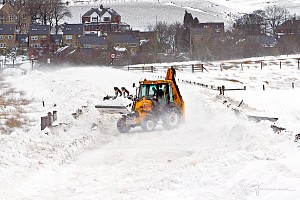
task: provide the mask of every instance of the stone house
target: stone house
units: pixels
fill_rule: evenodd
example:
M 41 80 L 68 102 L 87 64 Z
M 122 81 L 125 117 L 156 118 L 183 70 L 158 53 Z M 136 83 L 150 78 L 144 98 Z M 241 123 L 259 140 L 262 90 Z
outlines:
M 12 47 L 15 47 L 16 33 L 16 25 L 12 24 L 0 24 L 0 49 L 7 49 L 11 50 Z
M 64 24 L 63 27 L 63 45 L 65 45 L 69 46 L 73 48 L 77 48 L 79 47 L 79 43 L 78 38 L 84 36 L 85 34 L 84 29 L 84 25 L 82 24 Z
M 116 34 L 111 34 L 107 36 L 107 39 L 110 44 L 110 45 L 113 50 L 122 54 L 122 52 L 130 57 L 131 57 L 135 56 L 140 49 L 140 42 L 139 38 L 136 37 L 129 33 L 114 33 Z
M 29 53 L 37 55 L 37 54 L 41 56 L 43 53 L 44 52 L 49 51 L 51 45 L 50 42 L 50 28 L 48 25 L 32 24 L 30 27 L 28 34 L 28 39 Z
M 14 6 L 8 3 L 4 3 L 3 5 L 0 5 L 0 23 L 3 24 L 15 24 L 17 33 L 26 33 L 29 31 L 29 27 L 31 23 L 31 16 L 29 16 L 26 12 L 24 7 L 20 8 L 16 6 Z
M 80 46 L 80 50 L 81 52 L 90 56 L 92 56 L 98 59 L 98 60 L 107 61 L 109 58 L 111 50 L 109 48 L 108 41 L 107 43 L 106 37 L 100 36 L 94 34 L 92 35 L 86 35 L 78 38 Z

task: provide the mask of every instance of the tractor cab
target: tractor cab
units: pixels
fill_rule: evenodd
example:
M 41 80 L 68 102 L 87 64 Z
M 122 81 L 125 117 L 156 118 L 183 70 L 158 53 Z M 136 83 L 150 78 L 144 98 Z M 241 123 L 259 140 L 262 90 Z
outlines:
M 138 99 L 140 100 L 144 97 L 147 99 L 151 100 L 155 97 L 159 100 L 163 100 L 168 102 L 169 103 L 174 101 L 173 96 L 172 87 L 171 83 L 168 83 L 168 81 L 164 81 L 159 83 L 158 82 L 146 83 L 145 82 L 140 84 L 139 90 L 138 93 Z

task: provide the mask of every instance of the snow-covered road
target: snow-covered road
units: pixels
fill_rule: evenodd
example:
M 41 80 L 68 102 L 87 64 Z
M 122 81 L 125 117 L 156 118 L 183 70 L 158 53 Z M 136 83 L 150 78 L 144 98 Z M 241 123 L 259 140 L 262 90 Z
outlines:
M 68 120 L 74 127 L 69 129 L 66 133 L 73 137 L 86 129 L 86 133 L 98 134 L 102 140 L 96 141 L 92 149 L 88 149 L 77 157 L 72 162 L 59 165 L 49 165 L 19 180 L 11 181 L 9 190 L 4 192 L 6 199 L 21 200 L 55 200 L 133 199 L 236 199 L 283 199 L 296 199 L 300 192 L 300 178 L 299 163 L 291 161 L 298 156 L 296 147 L 286 135 L 274 133 L 270 127 L 271 122 L 265 121 L 258 123 L 253 122 L 242 116 L 237 116 L 232 110 L 222 103 L 222 98 L 205 89 L 180 83 L 180 87 L 186 104 L 186 123 L 175 130 L 166 131 L 160 127 L 150 133 L 141 132 L 140 128 L 133 129 L 127 134 L 119 134 L 115 127 L 117 118 L 100 115 L 96 116 L 94 105 L 112 86 L 126 82 L 141 75 L 110 69 L 79 68 L 77 69 L 67 69 L 47 74 L 39 74 L 33 73 L 35 83 L 40 87 L 47 86 L 51 92 L 61 94 L 58 98 L 74 109 L 79 105 L 89 100 L 87 111 L 77 120 L 67 118 L 71 109 L 58 103 L 58 107 L 65 110 L 65 116 L 61 120 Z M 83 98 L 68 102 L 70 96 L 85 92 Z M 113 81 L 108 81 L 112 76 L 120 78 Z M 62 91 L 69 91 L 65 96 Z M 93 124 L 93 131 L 89 130 Z M 53 98 L 54 102 L 60 101 Z

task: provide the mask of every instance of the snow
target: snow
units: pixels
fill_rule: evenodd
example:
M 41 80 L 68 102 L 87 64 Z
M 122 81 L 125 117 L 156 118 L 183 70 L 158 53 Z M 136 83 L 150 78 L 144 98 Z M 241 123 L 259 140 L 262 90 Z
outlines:
M 106 0 L 96 1 L 92 0 L 87 4 L 75 4 L 71 1 L 70 9 L 73 16 L 71 19 L 67 18 L 64 20 L 68 23 L 79 23 L 82 15 L 91 8 L 95 8 L 102 4 L 105 7 L 109 7 L 113 9 L 121 15 L 122 22 L 125 22 L 130 25 L 133 30 L 147 31 L 149 26 L 150 25 L 154 26 L 158 20 L 167 23 L 173 23 L 178 22 L 183 23 L 184 15 L 185 11 L 187 11 L 193 15 L 193 17 L 197 17 L 199 21 L 203 23 L 208 22 L 224 22 L 226 29 L 231 28 L 235 19 L 243 14 L 252 12 L 255 10 L 264 9 L 268 6 L 276 4 L 285 8 L 290 12 L 291 17 L 296 16 L 300 9 L 299 1 L 291 0 L 280 1 L 258 0 L 250 0 L 246 1 L 242 0 L 211 0 L 209 1 L 201 0 L 199 4 L 199 0 L 142 0 Z M 133 15 L 131 13 L 139 13 Z M 147 17 L 140 17 L 145 16 Z
M 192 73 L 177 66 L 177 77 L 180 81 L 179 86 L 186 105 L 186 122 L 176 130 L 167 131 L 159 126 L 151 133 L 142 132 L 139 127 L 133 129 L 127 134 L 119 134 L 116 128 L 116 121 L 121 116 L 102 114 L 94 107 L 98 104 L 105 105 L 121 104 L 125 105 L 129 102 L 120 96 L 116 100 L 102 101 L 105 95 L 114 95 L 113 87 L 125 87 L 134 95 L 132 83 L 144 78 L 152 79 L 165 74 L 164 69 L 154 74 L 149 73 L 129 72 L 124 70 L 107 67 L 78 67 L 64 66 L 31 68 L 30 63 L 22 65 L 22 70 L 26 69 L 28 73 L 17 73 L 18 69 L 4 69 L 5 80 L 20 90 L 25 91 L 27 97 L 33 101 L 24 110 L 31 110 L 26 113 L 34 123 L 24 129 L 16 129 L 10 134 L 0 134 L 1 149 L 0 154 L 0 196 L 4 199 L 148 199 L 198 199 L 204 196 L 209 199 L 297 199 L 299 195 L 300 172 L 299 167 L 299 144 L 294 141 L 295 135 L 299 133 L 300 106 L 297 102 L 300 93 L 299 84 L 293 89 L 286 80 L 290 79 L 298 83 L 299 71 L 296 64 L 292 66 L 283 66 L 280 70 L 272 57 L 263 59 L 272 61 L 262 70 L 254 65 L 220 70 L 217 62 L 207 68 L 209 72 Z M 196 85 L 188 84 L 182 80 L 197 81 L 214 85 L 223 85 L 233 87 L 247 86 L 246 91 L 226 91 L 224 96 L 219 95 L 219 91 L 212 90 Z M 54 110 L 59 114 L 56 126 L 40 131 L 39 118 Z M 246 117 L 251 115 L 279 117 L 277 122 L 265 121 L 255 122 Z M 270 83 L 264 92 L 258 85 L 263 84 L 267 79 Z M 273 132 L 272 125 L 287 129 L 280 132 Z M 71 115 L 79 109 L 83 111 L 76 119 Z M 293 56 L 284 58 L 295 63 Z M 158 65 L 170 66 L 170 63 L 164 63 Z M 238 81 L 230 83 L 233 78 Z
M 13 128 L 9 131 L 0 130 L 0 198 L 6 200 L 44 200 L 147 199 L 226 199 L 230 200 L 235 199 L 281 199 L 298 200 L 300 195 L 300 181 L 299 142 L 293 140 L 300 130 L 300 105 L 298 101 L 300 94 L 300 85 L 298 63 L 299 55 L 285 55 L 278 57 L 266 57 L 208 63 L 203 63 L 208 71 L 192 73 L 190 66 L 202 62 L 168 63 L 148 64 L 159 69 L 156 73 L 127 72 L 127 66 L 116 68 L 103 66 L 75 67 L 64 64 L 41 66 L 25 61 L 17 60 L 23 65 L 4 69 L 0 74 L 0 126 L 7 120 L 2 114 L 18 116 L 26 122 L 21 128 Z M 178 84 L 185 102 L 186 110 L 185 122 L 177 129 L 168 131 L 159 126 L 151 133 L 142 132 L 138 126 L 125 135 L 117 132 L 116 123 L 120 116 L 100 113 L 94 105 L 128 105 L 129 101 L 121 96 L 114 100 L 103 101 L 103 97 L 114 94 L 113 87 L 125 87 L 134 95 L 136 90 L 131 86 L 143 78 L 154 79 L 165 76 L 166 68 L 172 65 L 176 67 Z M 267 1 L 246 1 L 234 0 L 204 1 L 200 5 L 198 1 L 160 0 L 160 3 L 147 0 L 140 2 L 126 1 L 126 3 L 109 1 L 129 24 L 138 27 L 155 20 L 156 14 L 159 19 L 182 20 L 185 9 L 189 8 L 205 21 L 219 21 L 225 16 L 221 12 L 243 12 L 265 7 Z M 53 111 L 57 111 L 58 118 L 52 127 L 41 130 L 40 121 L 42 117 Z M 29 100 L 29 104 L 17 106 L 3 106 L 3 100 L 23 98 Z M 246 85 L 246 90 L 225 91 L 225 95 L 219 95 L 219 91 L 208 89 L 223 85 L 227 88 L 242 88 Z M 145 18 L 134 19 L 135 15 L 125 16 L 129 9 L 139 9 Z M 294 10 L 298 10 L 298 1 L 279 1 Z M 255 121 L 250 116 L 278 118 L 276 122 L 267 120 Z M 80 7 L 73 6 L 78 15 L 88 10 L 88 6 Z M 203 87 L 194 83 L 200 83 L 210 87 Z M 146 11 L 152 14 L 147 16 Z

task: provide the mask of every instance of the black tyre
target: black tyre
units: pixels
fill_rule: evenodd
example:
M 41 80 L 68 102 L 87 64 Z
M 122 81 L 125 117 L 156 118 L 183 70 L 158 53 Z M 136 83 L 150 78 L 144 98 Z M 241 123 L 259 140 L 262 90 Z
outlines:
M 119 119 L 117 123 L 117 128 L 120 133 L 125 133 L 129 132 L 130 128 L 130 127 L 126 122 L 126 117 L 123 117 Z
M 165 129 L 169 129 L 170 130 L 175 128 L 180 124 L 181 118 L 180 114 L 178 110 L 178 109 L 173 107 L 168 110 L 166 114 L 164 114 L 162 119 L 163 123 L 164 124 L 162 124 Z
M 156 122 L 152 119 L 151 118 L 147 118 L 145 119 L 141 122 L 141 126 L 143 130 L 149 132 L 154 130 L 156 126 Z

